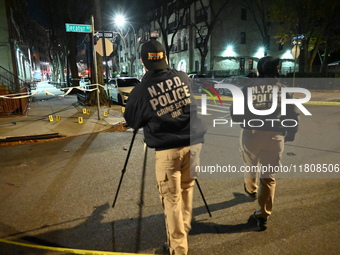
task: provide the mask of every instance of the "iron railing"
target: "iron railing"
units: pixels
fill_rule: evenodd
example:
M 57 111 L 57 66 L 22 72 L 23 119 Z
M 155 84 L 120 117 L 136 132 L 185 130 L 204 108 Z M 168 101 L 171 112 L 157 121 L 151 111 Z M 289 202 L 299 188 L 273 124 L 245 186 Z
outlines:
M 15 97 L 15 95 L 25 94 L 30 93 L 31 89 L 31 82 L 27 82 L 21 79 L 6 69 L 0 66 L 0 95 L 8 95 L 8 97 Z M 26 115 L 28 107 L 29 102 L 29 98 L 18 98 L 12 99 L 4 98 L 0 98 L 0 116 L 19 115 Z

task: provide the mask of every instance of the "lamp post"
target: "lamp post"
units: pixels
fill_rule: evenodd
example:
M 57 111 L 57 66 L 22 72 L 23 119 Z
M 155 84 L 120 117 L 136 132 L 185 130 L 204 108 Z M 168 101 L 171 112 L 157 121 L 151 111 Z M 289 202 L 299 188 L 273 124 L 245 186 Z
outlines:
M 117 15 L 115 18 L 115 23 L 117 26 L 119 30 L 119 32 L 118 32 L 123 42 L 125 51 L 125 55 L 126 54 L 128 53 L 126 51 L 128 46 L 126 40 L 127 35 L 128 37 L 129 31 L 130 30 L 129 28 L 124 36 L 123 31 L 123 29 L 122 29 L 125 24 L 127 24 L 132 28 L 134 40 L 134 57 L 131 56 L 127 59 L 130 61 L 130 66 L 129 75 L 133 77 L 132 68 L 133 61 L 135 61 L 135 71 L 137 74 L 138 77 L 137 54 L 138 54 L 137 49 L 137 37 L 135 29 L 131 23 L 126 21 L 125 17 L 121 15 Z M 131 54 L 131 48 L 132 48 L 131 44 L 129 45 L 130 51 L 130 56 Z

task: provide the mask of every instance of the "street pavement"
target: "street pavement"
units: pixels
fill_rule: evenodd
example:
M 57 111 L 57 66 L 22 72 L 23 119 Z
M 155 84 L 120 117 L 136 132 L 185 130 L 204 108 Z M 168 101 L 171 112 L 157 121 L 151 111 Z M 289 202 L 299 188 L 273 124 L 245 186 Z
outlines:
M 18 146 L 1 147 L 0 170 L 0 238 L 38 245 L 57 246 L 88 250 L 85 254 L 101 254 L 92 250 L 124 252 L 134 253 L 140 219 L 142 223 L 140 251 L 146 254 L 162 254 L 161 245 L 165 240 L 165 229 L 163 213 L 158 197 L 155 179 L 152 169 L 154 162 L 154 156 L 150 151 L 148 159 L 148 170 L 145 181 L 143 214 L 140 218 L 140 201 L 141 169 L 143 158 L 143 135 L 138 133 L 116 207 L 110 208 L 118 184 L 127 150 L 132 136 L 131 132 L 106 133 L 123 121 L 121 107 L 116 105 L 110 107 L 108 117 L 101 116 L 99 121 L 96 112 L 96 107 L 90 108 L 90 114 L 82 114 L 83 106 L 78 104 L 74 95 L 63 97 L 52 96 L 42 93 L 32 101 L 28 116 L 0 118 L 0 135 L 7 145 L 7 139 L 20 141 L 25 136 L 34 136 L 59 134 L 71 139 L 57 139 L 53 142 L 39 143 L 31 143 Z M 248 218 L 256 208 L 256 204 L 246 196 L 243 190 L 243 181 L 239 178 L 225 178 L 205 179 L 200 178 L 200 183 L 213 217 L 209 217 L 199 192 L 195 187 L 193 227 L 189 237 L 190 255 L 226 255 L 283 254 L 292 255 L 340 254 L 339 209 L 339 178 L 318 179 L 284 178 L 278 180 L 275 204 L 275 212 L 266 231 L 258 233 L 252 222 L 248 222 Z M 313 137 L 287 147 L 297 158 L 308 157 L 297 153 L 303 150 L 308 152 L 309 163 L 314 158 L 329 155 L 335 160 L 340 150 L 327 150 L 314 150 L 323 134 L 333 146 L 337 149 L 336 136 L 328 137 L 327 130 L 322 124 L 325 132 L 315 129 L 311 122 L 301 128 L 310 130 Z M 229 162 L 237 161 L 241 164 L 238 152 L 238 132 L 225 134 L 222 139 L 227 139 L 223 149 L 216 148 L 216 141 L 222 141 L 220 136 L 211 133 L 205 144 L 204 154 L 211 151 L 218 156 L 221 152 Z M 0 255 L 42 255 L 71 254 L 66 252 L 48 251 L 9 244 L 0 243 Z M 339 102 L 339 93 L 312 92 L 312 98 L 318 104 Z M 336 110 L 332 106 L 332 134 L 336 131 Z M 56 90 L 43 83 L 35 91 Z M 327 116 L 322 107 L 320 111 L 312 111 L 319 116 Z M 80 116 L 84 117 L 84 123 L 77 122 Z M 49 121 L 48 115 L 54 116 L 54 121 Z M 60 121 L 55 120 L 56 115 L 62 116 Z M 101 113 L 109 108 L 103 106 Z M 309 146 L 312 141 L 314 147 Z M 286 155 L 284 160 L 289 160 Z M 215 140 L 209 140 L 212 136 Z
M 35 247 L 39 245 L 87 250 L 86 254 L 107 254 L 96 251 L 114 251 L 116 255 L 135 252 L 138 243 L 141 254 L 162 254 L 162 244 L 167 239 L 163 213 L 157 190 L 154 169 L 155 159 L 153 151 L 149 150 L 147 164 L 146 177 L 142 179 L 143 152 L 143 135 L 138 132 L 115 207 L 111 208 L 118 185 L 132 135 L 132 132 L 101 132 L 45 142 L 1 147 L 0 170 L 0 238 L 26 244 L 36 245 L 32 248 L 0 242 L 0 255 L 62 255 L 71 253 L 46 250 Z M 257 203 L 248 198 L 243 189 L 243 178 L 199 178 L 199 182 L 213 217 L 209 217 L 197 187 L 195 187 L 193 210 L 194 219 L 189 237 L 189 255 L 338 255 L 340 250 L 340 215 L 339 178 L 278 178 L 274 209 L 266 231 L 257 232 L 253 222 L 248 222 L 249 217 L 257 207 Z M 210 151 L 219 154 L 223 148 L 225 160 L 231 164 L 242 164 L 239 155 L 237 130 L 231 130 L 222 135 L 208 133 L 202 157 Z M 317 156 L 329 154 L 338 157 L 340 149 L 335 143 L 328 151 L 305 147 L 304 152 L 309 155 L 307 163 Z M 293 158 L 303 158 L 302 148 L 289 144 L 286 152 L 293 152 L 297 156 L 284 156 L 285 165 Z M 144 204 L 140 203 L 141 187 L 144 183 Z M 216 140 L 226 143 L 225 148 L 216 145 Z M 310 134 L 315 133 L 311 125 Z M 214 162 L 216 157 L 208 159 Z

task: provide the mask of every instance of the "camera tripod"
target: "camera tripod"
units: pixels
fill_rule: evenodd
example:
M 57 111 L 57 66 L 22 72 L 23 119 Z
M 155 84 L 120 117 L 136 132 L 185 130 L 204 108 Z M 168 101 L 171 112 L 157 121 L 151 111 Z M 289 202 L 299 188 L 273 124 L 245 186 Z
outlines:
M 124 175 L 125 174 L 127 165 L 136 135 L 138 133 L 138 129 L 134 129 L 132 139 L 129 147 L 127 156 L 124 165 L 116 193 L 113 204 L 112 203 L 112 208 L 115 206 L 118 196 Z M 142 180 L 141 195 L 141 199 L 139 205 L 142 206 L 143 204 L 144 183 L 146 167 L 147 151 L 147 147 L 145 143 L 144 144 L 144 156 L 143 169 Z M 196 184 L 198 188 L 204 203 L 208 213 L 211 218 L 212 216 L 210 210 L 206 201 L 203 193 L 197 179 L 195 179 Z

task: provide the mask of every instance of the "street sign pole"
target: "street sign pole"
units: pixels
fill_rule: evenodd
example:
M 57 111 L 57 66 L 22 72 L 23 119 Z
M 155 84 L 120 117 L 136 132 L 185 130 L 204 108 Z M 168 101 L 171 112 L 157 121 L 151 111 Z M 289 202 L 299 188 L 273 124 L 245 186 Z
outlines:
M 293 87 L 295 87 L 295 81 L 296 67 L 296 60 L 297 62 L 295 55 L 294 57 L 294 65 L 293 80 Z M 295 54 L 296 56 L 296 51 Z
M 300 47 L 298 43 L 296 44 L 295 44 L 292 50 L 292 52 L 294 56 L 294 65 L 293 80 L 293 87 L 295 87 L 295 82 L 296 66 L 297 58 L 299 57 L 300 51 Z
M 91 40 L 93 52 L 93 69 L 94 81 L 96 85 L 97 91 L 97 104 L 98 120 L 100 120 L 100 113 L 99 108 L 100 110 L 99 92 L 98 80 L 97 67 L 96 51 L 94 45 L 94 18 L 92 14 L 91 19 L 92 32 L 91 35 Z
M 300 45 L 302 44 L 302 40 L 306 39 L 305 38 L 305 35 L 302 34 L 302 35 L 293 36 L 292 39 L 292 44 L 294 45 L 292 49 L 292 54 L 294 58 L 294 64 L 293 81 L 293 87 L 295 87 L 295 82 L 296 66 L 297 58 L 299 57 L 300 53 Z
M 105 78 L 104 81 L 104 86 L 106 86 L 108 93 L 109 103 L 109 107 L 111 107 L 111 103 L 109 90 L 108 88 L 109 80 L 109 76 L 108 65 L 107 58 L 105 37 L 105 33 L 106 32 L 102 31 L 103 35 L 102 43 L 103 51 L 103 57 L 105 64 L 106 80 L 106 85 L 105 82 Z
M 105 66 L 106 70 L 105 68 L 106 72 L 106 75 L 107 83 L 109 78 L 108 69 L 107 57 L 106 46 L 105 33 L 103 30 L 103 38 L 102 42 L 103 50 L 103 57 L 106 67 Z

